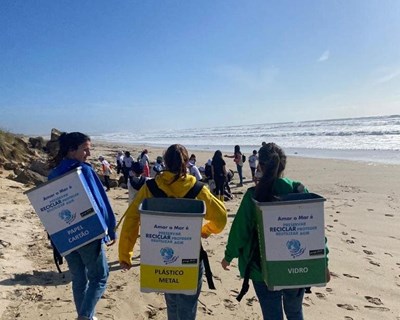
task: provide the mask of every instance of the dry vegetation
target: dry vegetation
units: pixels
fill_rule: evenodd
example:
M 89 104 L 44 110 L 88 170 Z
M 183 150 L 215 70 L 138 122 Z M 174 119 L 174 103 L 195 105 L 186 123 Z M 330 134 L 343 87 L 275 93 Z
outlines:
M 4 130 L 0 129 L 0 162 L 1 164 L 6 162 L 13 161 L 17 162 L 26 161 L 31 157 L 34 153 L 29 147 L 27 142 L 25 141 L 23 137 L 15 134 L 13 134 Z

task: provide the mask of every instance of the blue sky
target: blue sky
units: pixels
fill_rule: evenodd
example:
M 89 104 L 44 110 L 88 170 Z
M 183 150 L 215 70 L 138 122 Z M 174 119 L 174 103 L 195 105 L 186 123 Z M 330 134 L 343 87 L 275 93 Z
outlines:
M 137 0 L 122 1 L 2 0 L 0 4 L 0 128 L 25 134 L 48 134 L 53 127 L 66 131 L 80 131 L 88 133 L 123 131 L 140 132 L 164 129 L 191 128 L 394 114 L 400 111 L 400 1 L 376 0 L 329 1 L 203 0 L 199 1 Z

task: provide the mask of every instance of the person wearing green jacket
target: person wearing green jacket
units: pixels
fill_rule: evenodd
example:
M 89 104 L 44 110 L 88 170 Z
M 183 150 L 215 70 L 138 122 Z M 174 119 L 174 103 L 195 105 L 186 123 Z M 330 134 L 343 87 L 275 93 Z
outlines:
M 283 174 L 286 164 L 286 156 L 283 150 L 279 146 L 274 143 L 268 143 L 260 149 L 258 154 L 259 160 L 259 165 L 263 174 L 257 186 L 248 189 L 243 198 L 235 218 L 232 224 L 227 243 L 224 258 L 221 262 L 222 267 L 227 271 L 231 262 L 234 258 L 238 258 L 240 275 L 244 278 L 246 269 L 249 265 L 251 279 L 262 310 L 263 318 L 270 320 L 283 320 L 283 314 L 284 312 L 288 320 L 303 320 L 302 304 L 305 288 L 287 289 L 276 291 L 269 290 L 263 279 L 260 260 L 258 237 L 254 237 L 256 230 L 256 207 L 253 198 L 260 202 L 273 201 L 276 197 L 292 193 L 300 193 L 309 191 L 300 182 L 291 180 L 287 178 L 283 178 Z M 329 281 L 329 271 L 327 267 L 326 273 L 327 281 Z M 253 253 L 255 245 L 257 248 L 254 255 Z

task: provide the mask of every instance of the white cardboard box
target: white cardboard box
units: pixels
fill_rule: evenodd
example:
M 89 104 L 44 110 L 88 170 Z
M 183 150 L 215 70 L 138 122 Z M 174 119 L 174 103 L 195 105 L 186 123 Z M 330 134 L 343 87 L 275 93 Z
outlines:
M 205 205 L 203 201 L 191 199 L 159 198 L 150 198 L 144 200 L 139 209 L 141 214 L 140 245 L 141 249 L 140 282 L 142 292 L 157 292 L 187 294 L 192 295 L 196 293 L 198 281 L 202 222 L 205 211 Z
M 324 197 L 311 193 L 297 193 L 283 196 L 280 201 L 266 202 L 258 202 L 254 200 L 257 207 L 258 233 L 260 246 L 261 264 L 264 280 L 271 290 L 275 290 L 316 286 L 324 286 L 326 282 L 326 276 L 325 272 L 326 264 L 324 221 Z
M 104 220 L 99 213 L 99 209 L 88 186 L 80 167 L 61 176 L 25 192 L 54 244 L 62 256 L 64 256 L 96 239 L 103 238 L 107 233 L 107 228 Z

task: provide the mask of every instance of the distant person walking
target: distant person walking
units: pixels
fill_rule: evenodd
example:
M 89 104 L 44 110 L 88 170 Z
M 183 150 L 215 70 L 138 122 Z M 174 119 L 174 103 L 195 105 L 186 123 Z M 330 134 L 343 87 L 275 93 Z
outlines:
M 125 184 L 127 185 L 129 176 L 129 172 L 131 169 L 134 162 L 134 160 L 129 151 L 125 151 L 124 158 L 123 156 L 122 170 Z
M 98 160 L 101 162 L 103 176 L 104 178 L 104 182 L 106 187 L 106 191 L 109 191 L 110 189 L 110 177 L 111 173 L 112 173 L 110 164 L 108 162 L 103 156 L 99 156 Z
M 146 149 L 144 149 L 141 154 L 140 157 L 139 161 L 142 167 L 143 167 L 143 171 L 142 175 L 145 177 L 150 177 L 150 168 L 149 161 L 148 150 Z
M 102 239 L 94 240 L 82 247 L 73 251 L 65 256 L 72 278 L 72 288 L 75 305 L 78 316 L 78 320 L 94 320 L 98 318 L 94 317 L 96 303 L 102 296 L 106 288 L 109 270 L 104 248 L 102 244 L 112 245 L 115 241 L 116 237 L 114 230 L 116 223 L 114 214 L 102 184 L 100 180 L 90 164 L 86 162 L 87 158 L 90 154 L 91 142 L 88 136 L 79 132 L 74 132 L 70 133 L 62 133 L 59 139 L 59 150 L 56 156 L 49 160 L 50 167 L 53 168 L 48 177 L 49 180 L 56 178 L 78 167 L 82 167 L 82 172 L 90 190 L 99 209 L 99 214 L 104 220 L 108 229 L 108 235 Z
M 118 174 L 122 173 L 123 161 L 123 153 L 122 151 L 118 151 L 116 156 L 115 158 L 117 170 L 117 174 Z
M 238 186 L 243 186 L 243 173 L 242 175 L 243 161 L 242 154 L 240 150 L 240 146 L 239 145 L 235 145 L 234 150 L 234 154 L 232 155 L 225 155 L 225 157 L 232 158 L 233 158 L 233 160 L 236 164 L 237 171 L 239 176 L 240 182 Z
M 227 175 L 226 164 L 222 156 L 222 152 L 220 150 L 216 150 L 212 159 L 211 166 L 211 171 L 212 179 L 214 180 L 215 184 L 215 194 L 220 201 L 224 201 L 225 185 L 225 183 L 227 179 Z
M 256 180 L 255 178 L 255 174 L 257 167 L 257 161 L 258 159 L 257 154 L 257 150 L 253 150 L 253 154 L 249 157 L 249 164 L 251 172 L 252 178 L 252 179 L 255 183 Z

